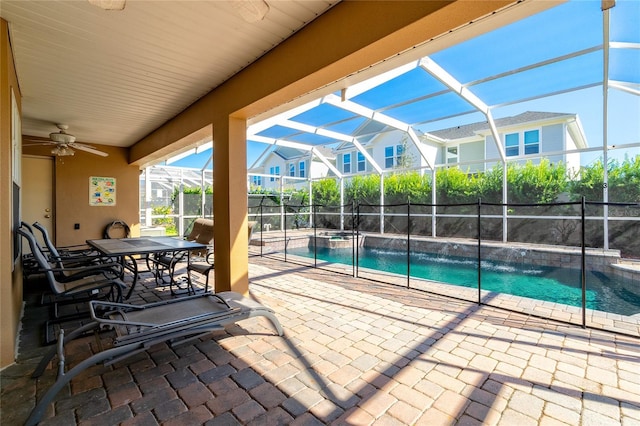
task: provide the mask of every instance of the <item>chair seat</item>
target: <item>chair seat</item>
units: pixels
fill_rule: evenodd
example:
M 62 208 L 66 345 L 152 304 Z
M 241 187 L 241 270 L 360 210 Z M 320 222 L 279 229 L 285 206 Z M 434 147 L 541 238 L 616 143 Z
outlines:
M 209 272 L 214 269 L 214 264 L 204 261 L 196 261 L 190 263 L 187 267 L 187 280 L 190 291 L 196 292 L 193 286 L 193 282 L 191 278 L 191 272 L 197 273 L 203 275 L 205 278 L 205 287 L 204 291 L 207 292 L 209 284 Z
M 206 262 L 193 262 L 188 265 L 187 269 L 190 271 L 196 272 L 204 275 L 211 271 L 214 267 L 214 265 Z
M 154 261 L 161 264 L 166 267 L 168 267 L 174 262 L 174 258 L 173 254 L 169 255 L 164 254 L 154 258 Z

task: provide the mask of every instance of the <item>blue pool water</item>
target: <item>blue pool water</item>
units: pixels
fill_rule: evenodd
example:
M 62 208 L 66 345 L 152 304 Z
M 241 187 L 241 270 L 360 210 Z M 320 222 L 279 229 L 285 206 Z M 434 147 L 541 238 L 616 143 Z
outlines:
M 582 303 L 581 270 L 529 265 L 514 263 L 483 261 L 481 273 L 481 289 L 580 307 Z M 587 308 L 624 315 L 632 315 L 640 312 L 640 289 L 630 281 L 618 277 L 614 279 L 596 271 L 587 272 L 587 285 L 586 298 Z M 477 259 L 421 253 L 412 253 L 410 259 L 411 265 L 410 276 L 477 289 Z M 378 270 L 397 274 L 406 275 L 407 269 L 407 252 L 362 248 L 359 252 L 359 267 Z M 352 249 L 330 249 L 318 248 L 317 259 L 334 263 L 352 265 Z M 307 248 L 288 249 L 289 254 L 313 258 L 315 252 Z

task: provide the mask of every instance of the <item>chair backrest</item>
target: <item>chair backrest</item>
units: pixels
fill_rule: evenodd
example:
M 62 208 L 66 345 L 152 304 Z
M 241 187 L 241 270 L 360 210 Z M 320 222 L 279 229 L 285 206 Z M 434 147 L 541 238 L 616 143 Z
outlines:
M 32 226 L 27 223 L 23 221 L 21 221 L 21 225 L 20 226 L 24 229 L 25 229 L 32 234 L 34 234 L 34 232 Z M 31 254 L 30 248 L 23 247 L 22 252 L 23 256 L 27 256 Z
M 202 222 L 200 224 L 200 231 L 195 240 L 197 242 L 203 244 L 209 244 L 213 241 L 214 235 L 214 221 L 210 219 L 197 219 Z
M 36 221 L 33 225 L 35 228 L 39 230 L 50 254 L 50 258 L 54 259 L 58 265 L 56 266 L 60 267 L 62 266 L 61 261 L 61 257 L 57 249 L 51 240 L 48 233 L 47 229 L 43 225 Z M 32 231 L 32 235 L 34 235 Z
M 188 236 L 184 239 L 207 245 L 211 244 L 213 240 L 213 227 L 214 221 L 210 219 L 199 218 L 194 221 L 192 229 Z M 207 254 L 208 250 L 195 250 L 190 252 L 191 255 L 201 257 Z
M 23 230 L 24 232 L 28 232 L 34 238 L 34 242 L 39 252 L 44 254 L 45 253 L 45 251 L 41 245 L 38 241 L 33 231 L 33 228 L 24 222 L 22 222 L 20 227 L 19 230 Z M 45 254 L 45 258 L 47 258 L 46 254 Z M 31 245 L 30 248 L 31 250 Z
M 33 230 L 31 226 L 27 223 L 23 221 L 21 221 L 21 227 L 25 228 L 27 230 L 31 233 L 33 234 Z
M 34 260 L 35 259 L 48 281 L 51 289 L 56 294 L 61 294 L 64 290 L 64 285 L 57 281 L 54 274 L 51 270 L 52 266 L 48 261 L 34 235 L 26 229 L 20 228 L 16 231 L 27 240 L 31 249 Z
M 205 219 L 199 218 L 193 222 L 193 224 L 190 233 L 186 236 L 185 237 L 186 240 L 191 241 L 195 241 L 200 233 L 202 229 L 203 225 Z

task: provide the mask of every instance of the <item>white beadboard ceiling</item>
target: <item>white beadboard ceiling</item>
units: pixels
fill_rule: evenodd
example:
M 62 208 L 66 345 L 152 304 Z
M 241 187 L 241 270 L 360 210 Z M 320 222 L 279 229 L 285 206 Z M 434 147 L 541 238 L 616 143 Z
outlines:
M 0 16 L 8 21 L 15 63 L 23 99 L 23 134 L 44 137 L 57 130 L 55 123 L 68 123 L 70 132 L 80 141 L 123 147 L 130 146 L 248 65 L 334 5 L 340 0 L 267 0 L 270 9 L 264 20 L 250 24 L 240 16 L 232 1 L 211 0 L 195 1 L 177 1 L 128 0 L 123 11 L 105 11 L 84 0 L 48 0 L 44 1 L 0 0 Z

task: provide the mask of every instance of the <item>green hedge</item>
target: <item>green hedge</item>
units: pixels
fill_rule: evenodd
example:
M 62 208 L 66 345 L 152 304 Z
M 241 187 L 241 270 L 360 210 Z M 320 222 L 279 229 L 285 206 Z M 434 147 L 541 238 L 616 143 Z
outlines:
M 609 161 L 608 172 L 608 190 L 610 202 L 628 202 L 635 203 L 640 202 L 640 154 L 632 158 L 627 157 L 621 162 L 614 160 Z M 602 201 L 604 178 L 604 165 L 602 161 L 598 159 L 593 165 L 586 167 L 582 167 L 568 184 L 569 191 L 573 200 L 579 200 L 583 195 L 589 201 Z
M 569 200 L 578 201 L 584 195 L 588 201 L 601 201 L 604 178 L 604 167 L 601 160 L 570 174 L 563 163 L 550 163 L 546 158 L 537 163 L 509 164 L 507 169 L 508 203 L 551 203 L 558 200 L 562 194 L 567 194 Z M 499 165 L 483 173 L 471 173 L 456 167 L 444 168 L 437 171 L 436 199 L 438 204 L 476 203 L 479 198 L 488 203 L 502 203 L 503 168 Z M 400 204 L 409 201 L 413 204 L 431 204 L 432 184 L 430 175 L 411 171 L 404 173 L 398 172 L 385 176 L 384 187 L 384 204 Z M 609 162 L 608 172 L 609 184 L 609 200 L 613 202 L 640 202 L 640 155 L 620 161 L 613 160 Z M 344 204 L 356 203 L 374 205 L 380 204 L 380 175 L 353 176 L 345 182 Z M 340 203 L 340 187 L 337 179 L 325 178 L 312 184 L 313 204 L 337 207 Z M 200 199 L 201 187 L 184 187 L 184 214 L 201 214 Z M 292 206 L 301 206 L 309 203 L 308 190 L 285 191 L 285 204 Z M 280 205 L 280 194 L 272 191 L 252 190 L 251 194 L 262 194 L 275 205 Z M 174 189 L 172 200 L 175 206 L 180 189 Z M 204 193 L 213 195 L 212 187 L 206 187 Z M 208 196 L 205 208 L 211 208 Z
M 563 163 L 550 163 L 546 158 L 537 163 L 511 164 L 507 167 L 508 202 L 528 204 L 550 203 L 560 200 L 565 193 L 569 200 L 580 200 L 583 195 L 588 201 L 601 201 L 604 171 L 602 162 L 598 161 L 591 165 L 582 167 L 572 175 Z M 483 173 L 471 173 L 456 167 L 438 169 L 436 176 L 436 199 L 438 204 L 476 203 L 479 197 L 485 202 L 494 203 L 502 203 L 503 167 L 497 166 Z M 430 204 L 432 188 L 430 176 L 412 172 L 394 173 L 384 178 L 385 204 L 414 203 Z M 613 202 L 640 202 L 640 155 L 621 161 L 610 161 L 608 170 L 609 176 L 609 200 Z M 345 204 L 356 203 L 375 205 L 380 204 L 380 176 L 376 175 L 354 176 L 345 183 Z M 338 181 L 332 178 L 327 178 L 313 183 L 314 203 L 324 205 L 338 205 L 340 198 Z

